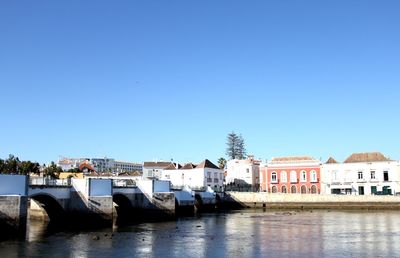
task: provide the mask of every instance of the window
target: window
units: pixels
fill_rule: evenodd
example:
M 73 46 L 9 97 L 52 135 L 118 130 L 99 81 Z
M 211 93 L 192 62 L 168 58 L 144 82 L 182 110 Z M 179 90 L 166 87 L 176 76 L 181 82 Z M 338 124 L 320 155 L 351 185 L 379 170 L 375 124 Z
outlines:
M 214 178 L 217 178 L 218 180 L 218 173 L 216 171 L 214 174 Z
M 359 180 L 363 179 L 363 172 L 359 171 L 361 172 L 358 172 L 358 178 Z
M 207 178 L 211 178 L 211 172 L 207 172 Z
M 311 173 L 311 182 L 317 182 L 318 181 L 317 178 L 317 172 L 314 170 L 312 170 Z
M 246 170 L 246 173 L 249 173 L 250 172 L 248 167 Z
M 293 183 L 297 183 L 297 176 L 296 171 L 291 171 L 290 174 L 290 182 Z
M 389 178 L 388 171 L 384 171 L 383 174 L 384 181 L 389 181 Z
M 291 193 L 296 193 L 297 191 L 296 192 L 296 187 L 294 184 L 291 188 Z
M 371 177 L 371 179 L 375 179 L 375 171 L 371 171 L 370 173 Z
M 223 175 L 225 174 L 221 173 L 220 174 L 220 180 L 223 180 Z
M 305 185 L 302 185 L 301 188 L 301 192 L 302 194 L 306 194 L 307 193 L 307 189 Z
M 376 194 L 377 190 L 377 186 L 371 186 L 371 194 Z
M 307 176 L 306 171 L 303 170 L 301 173 L 301 180 L 302 182 L 306 182 L 307 180 Z
M 282 171 L 280 177 L 281 177 L 281 181 L 282 183 L 286 183 L 287 181 L 287 172 L 286 171 Z
M 358 188 L 359 192 L 359 195 L 364 195 L 364 187 L 363 186 L 359 186 Z
M 311 188 L 311 193 L 313 194 L 317 194 L 318 191 L 316 185 L 312 185 Z
M 272 172 L 271 177 L 271 182 L 277 182 L 277 173 L 276 172 Z

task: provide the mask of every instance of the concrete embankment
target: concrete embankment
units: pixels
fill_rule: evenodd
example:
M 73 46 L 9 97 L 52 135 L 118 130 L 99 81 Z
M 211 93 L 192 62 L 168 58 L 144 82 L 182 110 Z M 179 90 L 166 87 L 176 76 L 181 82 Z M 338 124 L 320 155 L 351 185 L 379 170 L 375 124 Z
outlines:
M 400 196 L 370 196 L 348 195 L 326 195 L 304 194 L 280 194 L 259 192 L 255 193 L 243 192 L 227 192 L 225 198 L 224 198 L 227 206 L 233 206 L 245 208 L 259 208 L 282 209 L 344 209 L 367 210 L 376 210 L 380 209 L 395 210 L 400 209 Z

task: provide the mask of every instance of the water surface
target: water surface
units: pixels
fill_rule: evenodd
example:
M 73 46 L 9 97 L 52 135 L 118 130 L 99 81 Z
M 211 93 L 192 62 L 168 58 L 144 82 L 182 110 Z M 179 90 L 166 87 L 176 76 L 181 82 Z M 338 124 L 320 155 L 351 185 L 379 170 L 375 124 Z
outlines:
M 394 211 L 375 212 L 317 211 L 276 211 L 246 210 L 234 212 L 201 214 L 201 216 L 181 218 L 176 221 L 140 224 L 92 231 L 68 232 L 54 232 L 46 229 L 46 223 L 30 222 L 26 239 L 22 240 L 11 239 L 0 243 L 0 257 L 185 257 L 400 257 L 400 212 Z

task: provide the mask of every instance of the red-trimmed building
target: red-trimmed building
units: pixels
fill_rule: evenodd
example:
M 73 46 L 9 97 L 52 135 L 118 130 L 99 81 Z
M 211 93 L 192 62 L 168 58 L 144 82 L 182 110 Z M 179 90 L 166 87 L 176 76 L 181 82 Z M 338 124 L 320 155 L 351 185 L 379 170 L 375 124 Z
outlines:
M 321 162 L 311 157 L 303 156 L 305 157 L 289 157 L 273 158 L 265 166 L 260 168 L 260 171 L 262 179 L 261 190 L 272 193 L 291 193 L 314 194 L 319 194 L 321 191 L 321 179 L 320 170 Z

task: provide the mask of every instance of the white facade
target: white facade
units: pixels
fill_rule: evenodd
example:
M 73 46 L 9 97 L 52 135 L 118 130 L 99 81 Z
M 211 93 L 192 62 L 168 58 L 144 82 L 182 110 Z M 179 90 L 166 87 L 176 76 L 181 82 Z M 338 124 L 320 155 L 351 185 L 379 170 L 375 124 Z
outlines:
M 142 172 L 142 164 L 129 162 L 119 161 L 115 161 L 114 164 L 113 171 L 120 173 L 125 172 L 132 172 L 137 171 Z
M 322 182 L 322 193 L 329 194 L 345 194 L 360 195 L 383 194 L 393 194 L 400 193 L 400 165 L 398 161 L 376 161 L 374 162 L 335 163 L 329 164 L 324 164 L 321 166 Z
M 260 186 L 260 161 L 255 161 L 251 155 L 249 158 L 244 160 L 237 160 L 239 159 L 229 160 L 227 163 L 226 170 L 227 174 L 225 180 L 227 184 L 236 182 L 237 183 L 245 183 L 254 186 Z
M 57 166 L 59 166 L 64 170 L 62 171 L 67 171 L 71 169 L 78 169 L 82 163 L 87 162 L 92 165 L 96 172 L 103 173 L 115 173 L 130 172 L 137 171 L 142 172 L 142 164 L 130 162 L 118 161 L 112 158 L 72 158 L 60 157 Z
M 201 188 L 208 186 L 214 189 L 221 190 L 223 186 L 224 182 L 224 171 L 221 169 L 211 168 L 206 167 L 206 168 L 181 169 L 169 170 L 163 170 L 161 174 L 161 180 L 170 180 L 173 186 L 188 186 L 192 189 L 196 189 Z
M 71 169 L 78 169 L 81 163 L 82 163 L 91 159 L 85 158 L 75 158 L 59 157 L 59 159 L 56 165 L 62 168 L 63 171 L 67 171 Z
M 142 177 L 145 179 L 162 179 L 162 176 L 161 176 L 164 169 L 165 168 L 172 165 L 172 166 L 177 165 L 171 162 L 166 162 L 160 161 L 158 162 L 144 162 L 143 166 L 142 170 L 143 169 Z

